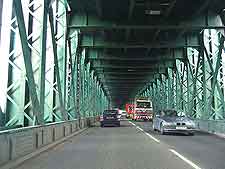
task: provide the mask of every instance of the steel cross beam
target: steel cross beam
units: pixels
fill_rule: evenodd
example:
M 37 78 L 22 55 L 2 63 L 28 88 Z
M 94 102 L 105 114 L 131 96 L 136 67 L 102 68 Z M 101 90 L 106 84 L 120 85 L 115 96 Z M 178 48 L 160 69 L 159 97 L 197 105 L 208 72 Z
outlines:
M 27 76 L 30 95 L 33 108 L 34 118 L 35 124 L 43 124 L 44 122 L 43 117 L 43 113 L 45 112 L 41 112 L 40 103 L 38 99 L 35 82 L 34 78 L 32 65 L 31 58 L 31 53 L 29 48 L 27 39 L 26 30 L 23 13 L 21 1 L 19 0 L 14 0 L 13 2 L 16 15 L 17 19 L 20 37 L 22 47 L 23 55 L 26 71 Z M 36 121 L 35 119 L 36 117 Z
M 74 15 L 69 26 L 67 27 L 70 29 L 87 30 L 91 31 L 92 30 L 96 31 L 97 30 L 103 30 L 122 29 L 126 30 L 127 29 L 148 30 L 152 29 L 157 30 L 192 30 L 190 31 L 196 30 L 200 31 L 204 29 L 223 29 L 225 28 L 224 24 L 223 26 L 220 22 L 214 22 L 218 15 L 219 14 L 210 14 L 206 16 L 207 15 L 200 15 L 208 5 L 206 2 L 200 9 L 195 16 L 198 15 L 198 21 L 194 20 L 197 18 L 195 18 L 191 21 L 186 22 L 178 24 L 178 25 L 165 24 L 151 25 L 147 25 L 144 23 L 143 25 L 137 24 L 130 24 L 129 22 L 122 24 L 124 25 L 120 24 L 114 22 L 104 21 L 97 17 L 92 15 L 86 14 L 88 13 L 78 14 Z M 207 0 L 208 2 L 211 0 Z
M 200 46 L 198 45 L 185 45 L 169 44 L 171 43 L 165 44 L 159 44 L 161 43 L 157 44 L 132 44 L 128 45 L 130 44 L 120 43 L 109 43 L 107 44 L 95 44 L 87 45 L 81 44 L 80 47 L 87 48 L 109 48 L 114 49 L 129 48 L 133 48 L 131 49 L 138 48 L 144 48 L 148 49 L 150 48 L 159 49 L 166 48 L 164 49 L 169 48 L 186 48 L 188 47 L 197 48 Z
M 197 34 L 187 35 L 183 37 L 180 37 L 174 40 L 175 39 L 167 40 L 167 41 L 162 43 L 158 42 L 151 43 L 147 42 L 137 42 L 133 43 L 121 42 L 117 42 L 107 41 L 101 37 L 94 34 L 89 34 L 89 35 L 82 33 L 81 36 L 81 40 L 80 47 L 87 48 L 89 48 L 89 51 L 95 53 L 93 52 L 97 52 L 98 55 L 97 49 L 92 49 L 95 48 L 148 48 L 146 49 L 153 48 L 182 48 L 187 47 L 198 48 L 199 46 L 199 42 L 197 36 Z
M 132 17 L 134 8 L 135 6 L 135 0 L 129 0 L 129 6 L 128 17 L 128 21 L 130 21 Z M 131 30 L 129 29 L 127 29 L 125 35 L 126 41 L 128 41 Z M 127 49 L 128 48 L 124 48 L 125 54 L 127 50 Z
M 119 25 L 113 24 L 111 25 L 71 25 L 67 27 L 70 29 L 87 30 L 104 30 L 121 29 L 128 29 L 145 30 L 157 29 L 164 30 L 183 30 L 183 29 L 195 31 L 194 30 L 212 29 L 224 29 L 225 27 L 225 26 L 221 25 L 184 25 Z
M 64 108 L 63 98 L 62 93 L 61 78 L 60 77 L 58 61 L 57 50 L 56 37 L 55 39 L 54 29 L 53 12 L 52 6 L 51 8 L 50 6 L 49 13 L 49 19 L 51 32 L 52 38 L 53 51 L 55 67 L 56 69 L 56 77 L 59 94 L 59 99 L 60 107 L 63 108 Z M 64 110 L 61 110 L 62 116 L 64 121 L 65 119 L 66 121 L 66 115 Z
M 178 0 L 172 0 L 172 2 L 170 2 L 170 4 L 166 11 L 162 20 L 161 19 L 161 23 L 163 20 L 164 22 L 167 17 L 168 19 L 168 15 L 169 16 L 177 1 Z M 152 43 L 155 41 L 160 33 L 160 29 L 158 29 L 155 33 L 152 39 Z M 146 55 L 148 55 L 150 49 L 148 49 Z
M 198 10 L 190 17 L 193 19 L 194 19 L 199 15 L 209 6 L 210 2 L 213 2 L 210 0 L 206 0 L 205 3 L 204 2 L 202 6 L 200 6 L 199 10 Z M 178 37 L 182 36 L 182 35 L 189 29 L 186 28 L 182 29 Z

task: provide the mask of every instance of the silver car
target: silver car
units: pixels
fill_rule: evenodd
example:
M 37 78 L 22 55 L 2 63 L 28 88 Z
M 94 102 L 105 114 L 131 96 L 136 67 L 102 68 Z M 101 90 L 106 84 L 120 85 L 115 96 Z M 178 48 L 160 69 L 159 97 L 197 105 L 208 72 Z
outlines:
M 184 112 L 178 112 L 174 110 L 162 110 L 154 114 L 153 123 L 153 128 L 156 132 L 156 130 L 160 131 L 161 134 L 170 133 L 183 133 L 191 135 L 193 135 L 196 128 L 195 124 L 191 119 L 186 116 Z

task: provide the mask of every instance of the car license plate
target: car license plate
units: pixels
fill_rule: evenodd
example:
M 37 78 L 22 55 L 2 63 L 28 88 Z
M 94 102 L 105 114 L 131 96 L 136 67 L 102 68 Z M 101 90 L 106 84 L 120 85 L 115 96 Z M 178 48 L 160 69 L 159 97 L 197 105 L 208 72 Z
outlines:
M 106 117 L 106 119 L 114 119 L 114 117 Z
M 187 127 L 186 127 L 176 127 L 176 129 L 182 129 L 180 130 L 187 129 Z

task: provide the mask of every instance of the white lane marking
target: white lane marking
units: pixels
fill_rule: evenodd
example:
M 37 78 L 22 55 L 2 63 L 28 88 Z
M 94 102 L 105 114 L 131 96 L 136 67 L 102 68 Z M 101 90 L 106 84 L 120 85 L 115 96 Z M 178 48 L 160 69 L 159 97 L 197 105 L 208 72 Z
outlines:
M 187 163 L 195 169 L 201 169 L 201 168 L 188 159 L 183 156 L 177 152 L 173 149 L 169 149 L 170 153 L 171 152 L 181 159 Z
M 141 131 L 145 131 L 143 129 L 138 126 L 136 128 L 140 130 Z
M 129 123 L 130 123 L 134 126 L 136 126 L 133 122 L 129 121 Z
M 128 121 L 134 126 L 136 126 L 136 128 L 142 131 L 149 137 L 153 140 L 158 143 L 160 143 L 160 140 L 159 140 L 148 133 L 146 132 L 141 128 L 132 122 Z
M 159 140 L 148 133 L 146 131 L 145 134 L 155 141 L 155 142 L 160 143 L 160 140 Z

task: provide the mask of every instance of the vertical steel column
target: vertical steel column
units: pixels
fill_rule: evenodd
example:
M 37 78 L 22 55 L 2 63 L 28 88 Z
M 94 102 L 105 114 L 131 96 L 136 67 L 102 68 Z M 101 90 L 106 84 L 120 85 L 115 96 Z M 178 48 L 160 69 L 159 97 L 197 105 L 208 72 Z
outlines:
M 85 98 L 85 91 L 84 93 L 85 89 L 85 63 L 84 65 L 85 57 L 85 49 L 83 49 L 81 53 L 81 56 L 79 64 L 80 64 L 80 112 L 82 117 L 83 117 L 87 116 L 85 115 L 86 111 Z
M 170 109 L 174 109 L 174 99 L 175 99 L 174 95 L 173 80 L 173 70 L 170 68 L 168 68 L 168 108 Z
M 49 0 L 43 0 L 42 3 L 43 3 L 42 12 L 43 13 L 42 20 L 41 34 L 40 39 L 40 74 L 39 73 L 40 79 L 39 78 L 40 91 L 39 95 L 40 97 L 40 105 L 41 117 L 39 117 L 43 120 L 44 120 L 45 102 L 45 87 L 46 63 L 46 50 L 47 32 L 47 17 L 49 5 Z
M 70 53 L 71 57 L 72 66 L 71 75 L 71 87 L 72 97 L 70 101 L 70 109 L 71 113 L 70 114 L 75 118 L 77 118 L 77 110 L 78 112 L 77 105 L 77 98 L 76 100 L 77 92 L 77 72 L 78 68 L 77 56 L 78 36 L 78 32 L 76 31 L 71 35 L 70 40 L 70 46 L 71 46 L 69 50 L 71 54 Z
M 43 124 L 43 119 L 41 114 L 43 114 L 43 112 L 41 112 L 40 105 L 37 95 L 34 78 L 33 73 L 32 63 L 30 58 L 31 54 L 29 48 L 27 40 L 26 29 L 24 21 L 23 13 L 22 8 L 21 1 L 17 0 L 14 0 L 13 3 L 14 3 L 15 11 L 17 19 L 20 36 L 23 53 L 25 66 L 27 75 L 29 88 L 31 100 L 32 102 L 34 117 L 34 123 L 37 124 Z
M 54 83 L 57 87 L 57 91 L 53 91 L 56 93 L 54 94 L 59 96 L 58 97 L 54 97 L 58 99 L 60 104 L 58 108 L 56 104 L 55 107 L 53 111 L 54 111 L 53 113 L 57 121 L 64 120 L 66 120 L 67 119 L 65 109 L 64 110 L 63 98 L 62 93 L 61 84 L 58 61 L 57 49 L 57 45 L 56 43 L 54 27 L 53 18 L 53 12 L 52 7 L 50 7 L 49 12 L 49 20 L 51 31 L 52 41 L 53 49 L 54 59 L 55 69 L 56 81 Z M 58 110 L 57 109 L 61 110 L 59 111 L 61 112 L 57 113 Z
M 79 48 L 76 54 L 76 61 L 77 69 L 76 73 L 77 71 L 77 75 L 76 84 L 77 84 L 76 91 L 76 102 L 77 116 L 79 123 L 80 128 L 81 126 L 81 116 L 80 105 L 81 99 L 80 95 L 82 94 L 80 94 L 81 90 L 81 77 L 80 79 L 81 71 L 81 52 Z
M 205 54 L 207 62 L 209 66 L 209 71 L 211 72 L 210 77 L 210 81 L 209 83 L 211 84 L 210 93 L 207 99 L 208 105 L 210 106 L 209 108 L 210 112 L 208 118 L 213 119 L 211 120 L 219 119 L 223 119 L 224 110 L 225 106 L 224 101 L 224 97 L 222 89 L 223 88 L 221 77 L 221 69 L 222 67 L 221 62 L 222 58 L 221 60 L 222 51 L 224 47 L 224 37 L 220 35 L 220 33 L 215 30 L 209 30 L 208 32 L 204 30 L 205 39 L 204 37 L 205 43 L 209 44 L 209 47 L 205 46 Z M 209 43 L 208 43 L 207 38 L 209 38 Z
M 87 82 L 87 85 L 86 83 L 87 87 L 87 92 L 86 90 L 87 94 L 87 98 L 86 102 L 87 108 L 87 113 L 89 114 L 87 114 L 90 118 L 91 114 L 91 103 L 92 99 L 91 90 L 91 82 L 90 67 L 90 62 L 88 62 L 87 67 L 87 73 L 86 71 L 87 75 L 86 73 L 87 77 L 86 75 L 87 80 L 86 78 Z
M 66 66 L 67 58 L 67 54 L 66 50 L 67 50 L 66 44 L 67 24 L 67 15 L 65 5 L 65 1 L 64 1 L 58 0 L 60 1 L 56 1 L 57 3 L 56 28 L 54 33 L 56 34 L 55 41 L 56 39 L 56 44 L 57 58 L 59 59 L 54 62 L 58 62 L 58 70 L 55 70 L 59 72 L 60 81 L 57 81 L 57 83 L 60 83 L 61 89 L 61 97 L 63 98 L 59 98 L 59 96 L 57 93 L 56 98 L 56 106 L 55 115 L 59 117 L 64 120 L 67 120 L 67 114 L 65 106 L 66 100 L 66 90 L 67 84 L 66 86 L 67 76 L 67 64 Z

